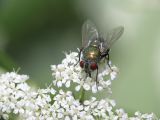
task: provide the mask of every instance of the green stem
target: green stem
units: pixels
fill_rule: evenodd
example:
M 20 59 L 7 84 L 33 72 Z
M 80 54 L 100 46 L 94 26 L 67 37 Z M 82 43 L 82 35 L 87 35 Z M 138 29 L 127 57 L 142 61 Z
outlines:
M 81 103 L 84 101 L 85 91 L 82 87 L 81 91 L 81 95 L 80 93 L 79 99 Z

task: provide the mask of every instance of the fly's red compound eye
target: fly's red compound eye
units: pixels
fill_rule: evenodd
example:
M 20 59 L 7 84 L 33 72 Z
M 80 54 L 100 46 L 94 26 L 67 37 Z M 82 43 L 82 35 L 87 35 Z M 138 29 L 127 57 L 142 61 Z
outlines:
M 95 63 L 91 63 L 90 68 L 92 70 L 98 69 L 97 68 L 97 64 Z
M 83 68 L 84 66 L 84 61 L 80 61 L 80 67 Z

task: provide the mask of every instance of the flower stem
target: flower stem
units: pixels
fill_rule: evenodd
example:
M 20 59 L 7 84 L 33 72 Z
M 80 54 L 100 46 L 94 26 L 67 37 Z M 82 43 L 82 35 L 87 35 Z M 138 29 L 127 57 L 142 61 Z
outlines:
M 81 95 L 80 93 L 79 99 L 81 103 L 84 101 L 85 91 L 82 87 L 81 91 Z

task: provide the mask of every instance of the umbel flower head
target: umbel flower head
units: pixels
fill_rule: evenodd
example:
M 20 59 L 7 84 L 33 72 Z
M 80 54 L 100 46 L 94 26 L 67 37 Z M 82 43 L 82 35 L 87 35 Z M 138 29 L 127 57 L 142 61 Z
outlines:
M 118 71 L 118 68 L 114 66 L 113 65 L 112 70 L 109 68 L 107 64 L 103 61 L 100 65 L 98 77 L 98 84 L 96 84 L 95 78 L 95 74 L 96 73 L 92 72 L 93 76 L 92 78 L 88 77 L 86 77 L 86 73 L 84 71 L 79 65 L 75 66 L 78 60 L 78 53 L 74 52 L 73 52 L 69 54 L 66 54 L 66 58 L 62 60 L 62 63 L 56 66 L 57 65 L 53 65 L 52 64 L 51 69 L 53 72 L 52 74 L 55 80 L 53 80 L 53 84 L 58 87 L 62 87 L 63 85 L 68 88 L 69 88 L 71 84 L 75 83 L 75 90 L 78 91 L 82 88 L 83 89 L 87 91 L 91 90 L 94 94 L 95 93 L 98 91 L 102 91 L 100 90 L 106 89 L 110 90 L 111 81 L 115 79 L 117 75 Z M 108 78 L 106 77 L 111 76 Z
M 98 76 L 98 84 L 95 83 L 94 72 L 93 73 L 93 78 L 86 77 L 84 72 L 79 66 L 75 66 L 78 60 L 77 53 L 73 52 L 69 54 L 66 54 L 66 58 L 62 62 L 61 64 L 57 65 L 52 65 L 51 67 L 52 71 L 53 79 L 52 85 L 44 89 L 33 90 L 31 86 L 30 86 L 25 82 L 30 78 L 26 75 L 20 75 L 14 72 L 6 73 L 0 75 L 0 116 L 4 119 L 9 119 L 9 114 L 12 113 L 19 116 L 20 120 L 159 120 L 153 113 L 149 114 L 143 114 L 137 111 L 133 117 L 129 117 L 127 113 L 122 109 L 115 109 L 116 104 L 115 101 L 109 98 L 98 99 L 92 96 L 95 93 L 104 89 L 111 92 L 111 82 L 117 77 L 118 69 L 114 66 L 112 66 L 112 72 L 105 63 L 100 63 L 100 70 Z M 91 98 L 84 99 L 84 93 L 91 91 Z M 79 93 L 79 97 L 76 97 L 75 93 Z M 58 87 L 57 91 L 54 89 Z M 71 88 L 74 87 L 74 89 Z

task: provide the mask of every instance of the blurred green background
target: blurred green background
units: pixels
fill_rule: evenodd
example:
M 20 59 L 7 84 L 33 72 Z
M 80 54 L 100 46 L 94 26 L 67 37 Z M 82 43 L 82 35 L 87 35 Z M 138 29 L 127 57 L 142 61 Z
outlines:
M 112 47 L 111 56 L 112 63 L 116 65 L 121 70 L 117 80 L 114 81 L 112 85 L 113 94 L 112 96 L 116 101 L 119 108 L 123 108 L 131 114 L 138 110 L 145 112 L 155 112 L 160 118 L 160 42 L 160 0 L 98 0 L 62 0 L 24 0 L 26 1 L 18 0 L 0 0 L 0 71 L 13 71 L 14 67 L 16 71 L 19 67 L 21 68 L 20 73 L 26 74 L 30 75 L 31 83 L 35 84 L 41 88 L 50 83 L 52 79 L 50 68 L 51 64 L 59 64 L 64 57 L 63 51 L 77 51 L 77 47 L 81 47 L 81 26 L 86 19 L 89 19 L 95 22 L 104 33 L 109 29 L 119 25 L 123 25 L 125 29 L 124 33 L 120 40 Z

